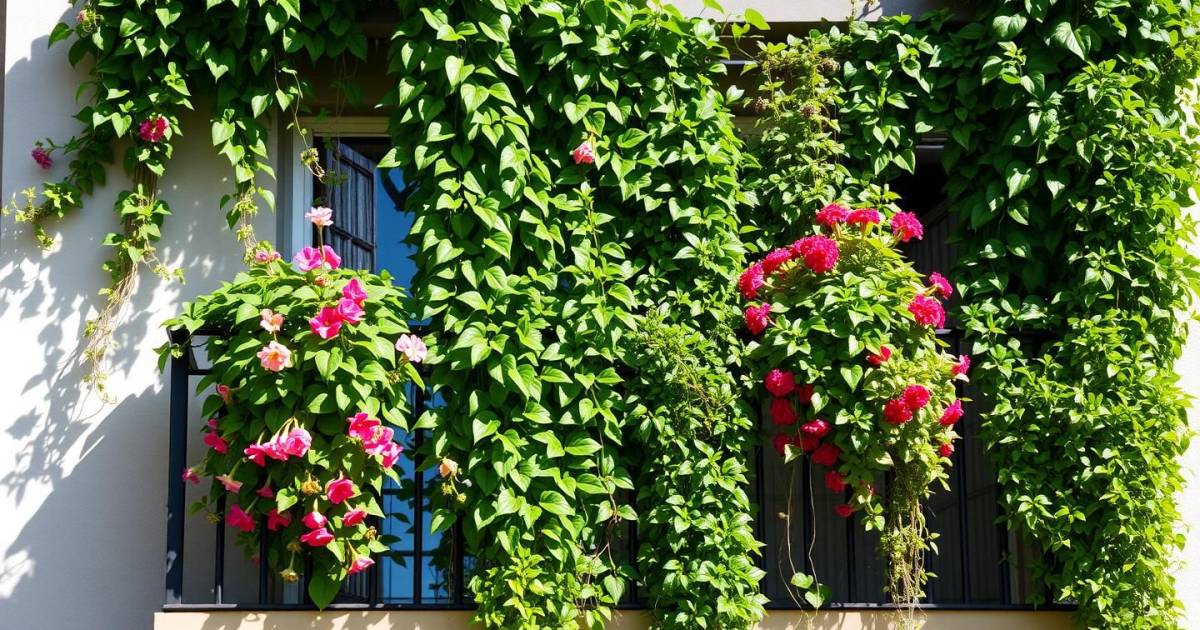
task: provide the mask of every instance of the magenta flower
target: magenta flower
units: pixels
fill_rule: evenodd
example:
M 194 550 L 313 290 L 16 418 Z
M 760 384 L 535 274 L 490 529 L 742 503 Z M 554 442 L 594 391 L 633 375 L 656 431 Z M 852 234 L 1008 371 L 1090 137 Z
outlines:
M 846 222 L 848 225 L 858 227 L 863 230 L 872 225 L 880 223 L 882 218 L 879 212 L 872 208 L 863 208 L 851 212 L 848 216 Z
M 239 492 L 243 484 L 242 482 L 233 479 L 227 475 L 219 475 L 214 478 L 223 485 L 227 491 L 234 493 Z
M 302 520 L 303 524 L 310 529 L 317 529 L 325 527 L 329 520 L 323 515 L 316 510 L 305 515 Z
M 338 479 L 330 481 L 326 486 L 326 495 L 329 501 L 334 504 L 339 504 L 356 495 L 357 490 L 353 482 L 349 479 L 340 476 Z
M 264 485 L 255 492 L 257 496 L 265 498 L 273 498 L 275 494 L 272 488 L 268 485 Z
M 917 294 L 908 305 L 907 310 L 913 315 L 916 322 L 921 325 L 938 327 L 942 327 L 945 322 L 945 313 L 943 307 L 936 299 L 930 298 L 922 294 Z
M 892 350 L 887 345 L 881 345 L 879 354 L 870 354 L 867 358 L 868 363 L 873 366 L 878 367 L 887 362 L 890 358 L 892 354 Z
M 910 410 L 914 412 L 922 408 L 929 402 L 931 395 L 928 389 L 921 385 L 909 385 L 904 391 L 902 395 L 905 404 Z
M 572 156 L 576 164 L 593 164 L 595 159 L 595 154 L 592 146 L 589 141 L 585 141 L 572 150 Z
M 837 263 L 839 256 L 839 251 L 836 241 L 825 236 L 819 235 L 811 235 L 803 238 L 795 242 L 792 247 L 794 252 L 803 257 L 805 266 L 814 273 L 820 274 L 830 271 Z
M 835 203 L 826 206 L 817 212 L 815 219 L 818 224 L 828 228 L 832 228 L 838 224 L 844 222 L 849 218 L 850 212 L 847 208 Z
M 971 365 L 971 358 L 967 355 L 960 355 L 959 360 L 951 369 L 951 373 L 953 377 L 962 376 L 966 375 Z
M 338 302 L 337 311 L 342 320 L 347 324 L 356 324 L 361 322 L 365 316 L 365 312 L 359 303 L 352 299 L 348 298 L 343 298 Z
M 892 216 L 890 223 L 893 234 L 900 242 L 907 242 L 915 238 L 919 240 L 923 238 L 923 226 L 914 213 L 901 211 Z
M 226 519 L 229 525 L 244 532 L 252 532 L 255 528 L 255 524 L 253 518 L 248 514 L 238 505 L 234 504 L 229 511 Z
M 144 141 L 152 143 L 156 143 L 164 139 L 166 131 L 168 127 L 168 121 L 163 116 L 158 116 L 142 121 L 139 125 L 139 137 Z
M 795 386 L 794 373 L 773 367 L 764 378 L 764 387 L 773 395 L 779 397 L 786 396 L 794 390 Z
M 213 450 L 224 455 L 228 450 L 228 443 L 215 432 L 207 432 L 202 439 L 203 443 L 209 446 Z
M 942 298 L 948 298 L 952 296 L 954 291 L 950 282 L 941 274 L 937 272 L 932 272 L 928 278 L 930 287 Z
M 764 277 L 765 271 L 762 263 L 755 263 L 745 270 L 739 278 L 738 283 L 739 290 L 745 299 L 750 300 L 757 298 L 758 290 L 764 285 Z
M 353 301 L 361 306 L 366 300 L 368 296 L 357 278 L 352 278 L 342 289 L 343 298 L 348 299 Z
M 773 273 L 783 265 L 792 259 L 794 253 L 788 248 L 778 248 L 767 254 L 762 263 L 762 272 L 767 275 Z M 746 299 L 753 299 L 751 296 Z
M 364 509 L 358 508 L 354 508 L 347 511 L 342 520 L 343 525 L 348 526 L 354 526 L 366 519 L 367 513 Z
M 321 528 L 314 529 L 299 537 L 300 541 L 312 547 L 324 547 L 334 540 L 334 536 L 322 526 Z
M 266 526 L 269 531 L 276 531 L 281 528 L 286 527 L 291 524 L 291 516 L 286 513 L 280 515 L 275 508 L 272 508 L 268 514 Z
M 36 144 L 31 153 L 32 158 L 36 162 L 38 166 L 45 170 L 50 169 L 53 165 L 53 161 L 50 156 L 50 154 L 40 143 Z
M 960 420 L 964 414 L 961 401 L 955 399 L 947 408 L 938 422 L 943 426 L 952 426 Z
M 360 412 L 351 417 L 347 418 L 349 424 L 348 433 L 350 436 L 366 442 L 373 439 L 376 430 L 381 424 L 379 420 L 370 416 L 364 412 Z
M 343 320 L 337 308 L 326 306 L 321 309 L 317 316 L 309 320 L 310 326 L 313 333 L 326 340 L 334 338 L 339 334 Z
M 201 481 L 200 477 L 195 471 L 195 470 L 189 467 L 184 470 L 182 474 L 182 479 L 183 481 L 192 483 L 194 485 L 198 485 Z
M 298 427 L 291 430 L 282 441 L 282 450 L 286 455 L 300 457 L 304 456 L 308 451 L 311 446 L 312 440 L 310 433 L 303 428 Z
M 818 418 L 803 424 L 800 428 L 801 432 L 806 435 L 818 439 L 822 438 L 829 434 L 832 428 L 827 421 Z
M 255 443 L 257 444 L 251 444 L 244 449 L 244 453 L 251 462 L 263 468 L 266 464 L 266 459 L 268 455 L 268 451 L 264 445 Z
M 330 270 L 340 268 L 341 259 L 330 246 L 325 245 L 320 248 L 304 246 L 293 258 L 293 263 L 300 272 L 308 272 L 323 266 Z

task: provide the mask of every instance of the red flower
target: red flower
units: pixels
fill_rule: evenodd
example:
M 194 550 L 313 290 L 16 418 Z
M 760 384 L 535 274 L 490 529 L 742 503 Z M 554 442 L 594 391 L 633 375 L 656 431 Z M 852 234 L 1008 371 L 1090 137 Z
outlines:
M 944 426 L 952 426 L 960 420 L 964 414 L 963 408 L 960 400 L 955 400 L 948 406 L 938 422 Z
M 753 335 L 757 335 L 767 328 L 770 323 L 769 312 L 770 314 L 770 304 L 762 304 L 757 306 L 749 306 L 745 309 L 744 318 L 747 327 Z
M 890 223 L 893 234 L 900 242 L 907 242 L 915 238 L 919 240 L 923 238 L 923 226 L 915 214 L 908 212 L 897 212 L 891 219 Z
M 952 443 L 947 442 L 940 445 L 938 452 L 941 457 L 945 458 L 949 458 L 954 454 L 955 449 Z
M 843 492 L 847 485 L 844 477 L 838 471 L 829 471 L 825 476 L 825 485 L 833 492 Z
M 942 327 L 945 322 L 945 313 L 943 307 L 937 300 L 918 293 L 909 304 L 907 308 L 918 324 L 927 326 Z
M 817 212 L 815 219 L 817 223 L 828 228 L 832 228 L 836 225 L 846 221 L 850 213 L 848 209 L 837 204 L 833 203 L 826 206 Z
M 797 388 L 796 390 L 798 401 L 802 406 L 808 406 L 812 404 L 812 399 L 814 391 L 814 386 L 811 384 L 806 384 Z
M 39 143 L 37 143 L 31 153 L 31 156 L 41 169 L 49 169 L 53 166 L 53 162 L 48 151 Z
M 832 444 L 823 444 L 812 453 L 812 459 L 814 463 L 824 466 L 831 467 L 836 464 L 840 456 L 841 452 L 839 448 Z
M 814 273 L 819 274 L 827 272 L 835 266 L 839 257 L 839 252 L 836 241 L 821 235 L 813 235 L 802 238 L 792 245 L 793 252 L 804 258 L 805 266 Z
M 849 225 L 859 227 L 864 229 L 868 226 L 880 223 L 881 219 L 881 215 L 877 210 L 869 208 L 865 208 L 856 210 L 850 213 L 846 222 Z
M 886 422 L 898 425 L 909 422 L 912 418 L 912 412 L 906 403 L 901 399 L 888 400 L 884 407 L 884 417 Z
M 932 272 L 928 278 L 930 287 L 942 298 L 950 298 L 953 294 L 953 287 L 949 281 L 938 272 Z
M 768 275 L 774 272 L 785 263 L 791 260 L 792 256 L 792 252 L 787 248 L 778 248 L 769 253 L 764 259 L 761 265 L 763 272 Z
M 774 448 L 780 456 L 785 456 L 785 447 L 792 442 L 792 437 L 784 433 L 778 433 L 772 439 L 772 444 Z
M 798 440 L 798 444 L 802 451 L 807 454 L 810 454 L 817 450 L 820 446 L 820 438 L 810 435 L 805 434 L 800 436 Z M 795 444 L 797 441 L 793 440 Z
M 764 385 L 771 394 L 778 397 L 786 396 L 792 392 L 794 388 L 794 376 L 792 372 L 774 368 L 768 372 L 764 380 Z
M 848 504 L 838 504 L 834 509 L 836 514 L 844 518 L 848 518 L 852 516 L 855 512 L 855 508 Z
M 951 373 L 953 377 L 966 375 L 971 365 L 971 358 L 967 355 L 960 355 L 959 360 L 952 368 Z
M 291 521 L 291 516 L 286 513 L 280 515 L 275 508 L 272 508 L 268 514 L 266 526 L 269 531 L 276 531 L 281 528 L 290 525 Z
M 161 116 L 158 116 L 142 121 L 139 126 L 139 137 L 144 141 L 152 143 L 156 143 L 164 139 L 166 130 L 168 126 L 167 120 Z
M 892 354 L 892 350 L 886 345 L 881 345 L 879 354 L 870 354 L 867 358 L 868 363 L 873 366 L 878 367 L 887 362 L 890 358 Z
M 756 263 L 745 270 L 739 278 L 738 285 L 739 290 L 745 299 L 752 300 L 756 298 L 759 290 L 763 285 L 764 281 L 764 270 L 761 263 Z
M 929 401 L 931 396 L 929 390 L 925 387 L 921 385 L 910 385 L 904 391 L 902 396 L 905 404 L 911 411 L 916 411 L 924 407 Z
M 226 519 L 230 526 L 244 532 L 252 532 L 255 528 L 255 523 L 251 516 L 246 513 L 239 505 L 234 504 L 227 514 Z
M 815 419 L 802 425 L 801 430 L 803 434 L 819 439 L 825 437 L 831 430 L 831 426 L 825 421 L 821 419 Z
M 790 402 L 785 398 L 775 398 L 772 402 L 770 408 L 770 412 L 774 425 L 790 425 L 795 423 L 797 419 L 797 415 Z

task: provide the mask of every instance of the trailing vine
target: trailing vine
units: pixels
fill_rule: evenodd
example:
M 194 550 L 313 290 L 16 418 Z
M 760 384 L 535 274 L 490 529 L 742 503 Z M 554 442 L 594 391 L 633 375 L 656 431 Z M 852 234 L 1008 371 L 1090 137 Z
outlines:
M 1180 208 L 1191 201 L 1198 161 L 1194 124 L 1184 114 L 1196 73 L 1196 10 L 1190 3 L 1147 1 L 986 3 L 969 23 L 948 23 L 946 13 L 915 20 L 902 16 L 815 34 L 782 50 L 799 58 L 824 50 L 838 61 L 839 72 L 780 87 L 794 99 L 821 98 L 825 118 L 796 137 L 811 144 L 834 132 L 841 149 L 825 153 L 843 166 L 851 181 L 885 196 L 891 179 L 914 170 L 916 142 L 928 133 L 945 134 L 949 203 L 957 218 L 963 308 L 952 314 L 964 325 L 977 359 L 976 381 L 994 402 L 982 434 L 996 465 L 1009 525 L 1045 553 L 1033 576 L 1059 600 L 1078 602 L 1080 627 L 1178 628 L 1178 606 L 1171 571 L 1180 544 L 1175 497 L 1182 486 L 1178 460 L 1188 443 L 1186 407 L 1174 370 L 1186 333 L 1182 317 L 1196 291 L 1195 260 L 1185 250 L 1194 228 Z M 811 172 L 791 168 L 802 194 L 821 197 Z M 771 153 L 766 151 L 763 171 L 769 173 Z

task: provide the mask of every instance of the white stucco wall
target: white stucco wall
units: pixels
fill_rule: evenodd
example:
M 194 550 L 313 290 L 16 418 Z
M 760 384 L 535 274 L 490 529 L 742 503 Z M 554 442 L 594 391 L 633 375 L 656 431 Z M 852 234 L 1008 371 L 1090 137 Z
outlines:
M 47 253 L 36 248 L 25 226 L 15 226 L 11 216 L 0 219 L 0 627 L 57 630 L 149 628 L 162 600 L 168 392 L 152 351 L 165 340 L 159 323 L 176 312 L 184 299 L 208 291 L 240 269 L 238 249 L 216 204 L 220 191 L 229 189 L 224 159 L 212 155 L 203 113 L 183 121 L 191 133 L 178 146 L 173 168 L 160 184 L 175 213 L 167 223 L 159 253 L 167 263 L 185 268 L 187 285 L 166 284 L 144 272 L 130 308 L 122 315 L 109 389 L 121 399 L 107 407 L 79 385 L 84 369 L 78 361 L 83 321 L 102 304 L 96 290 L 104 284 L 102 236 L 117 227 L 110 205 L 125 179 L 119 167 L 110 170 L 110 184 L 88 199 L 84 210 L 50 227 L 60 235 L 55 249 Z M 76 130 L 73 96 L 80 77 L 67 66 L 65 45 L 47 51 L 46 38 L 56 22 L 72 8 L 60 0 L 8 0 L 7 13 L 2 194 L 6 197 L 44 178 L 28 156 L 34 141 L 47 135 L 61 140 Z M 767 19 L 804 21 L 844 15 L 847 3 L 825 0 L 816 3 L 761 1 Z M 1181 575 L 1180 590 L 1196 620 L 1200 615 L 1200 564 L 1192 563 Z M 1180 367 L 1189 391 L 1200 394 L 1200 338 Z M 1190 523 L 1200 520 L 1200 491 L 1185 496 L 1184 509 Z M 275 220 L 268 213 L 259 220 L 259 236 L 273 238 Z M 884 9 L 918 11 L 911 0 L 885 2 Z M 1200 470 L 1200 449 L 1193 449 L 1188 461 L 1190 471 Z M 725 3 L 735 12 L 747 3 L 739 0 Z

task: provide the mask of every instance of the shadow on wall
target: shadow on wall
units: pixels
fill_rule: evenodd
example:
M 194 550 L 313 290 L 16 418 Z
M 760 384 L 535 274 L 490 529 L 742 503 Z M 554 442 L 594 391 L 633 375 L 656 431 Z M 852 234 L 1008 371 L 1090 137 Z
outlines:
M 11 216 L 0 221 L 0 376 L 0 585 L 0 625 L 5 628 L 131 630 L 149 627 L 163 597 L 168 393 L 153 350 L 167 339 L 160 322 L 179 311 L 183 300 L 216 287 L 241 269 L 241 251 L 218 206 L 220 193 L 232 189 L 227 164 L 209 145 L 207 116 L 202 111 L 181 121 L 188 136 L 177 144 L 173 166 L 159 187 L 174 212 L 165 225 L 158 253 L 167 265 L 184 268 L 188 285 L 165 283 L 143 269 L 130 303 L 120 315 L 109 367 L 109 390 L 119 402 L 106 406 L 81 381 L 89 368 L 82 360 L 84 322 L 104 305 L 98 291 L 109 280 L 101 268 L 109 249 L 100 245 L 105 234 L 118 228 L 112 202 L 129 181 L 119 165 L 109 168 L 107 185 L 85 199 L 85 207 L 50 227 L 60 238 L 53 252 L 40 251 L 26 225 L 14 225 Z M 6 74 L 4 200 L 45 179 L 63 177 L 68 160 L 59 155 L 51 172 L 40 171 L 28 156 L 34 141 L 48 134 L 61 141 L 78 130 L 72 96 L 81 79 L 66 63 L 66 42 L 48 50 L 44 34 L 28 44 L 29 56 L 11 61 Z M 52 26 L 41 3 L 10 3 L 8 21 L 47 34 Z M 264 212 L 257 226 L 262 236 L 273 237 L 273 217 Z M 9 41 L 10 58 L 26 44 Z

